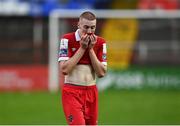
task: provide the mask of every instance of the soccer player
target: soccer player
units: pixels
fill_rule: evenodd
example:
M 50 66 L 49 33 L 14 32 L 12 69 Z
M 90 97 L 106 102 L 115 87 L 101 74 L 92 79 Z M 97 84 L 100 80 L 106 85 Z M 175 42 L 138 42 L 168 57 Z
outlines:
M 78 25 L 78 29 L 74 32 L 65 34 L 61 39 L 59 51 L 59 59 L 58 59 L 61 72 L 65 75 L 64 83 L 62 91 L 62 103 L 65 116 L 68 124 L 71 125 L 97 125 L 98 115 L 98 94 L 96 84 L 96 76 L 101 77 L 105 76 L 107 68 L 106 69 L 107 64 L 106 57 L 106 44 L 105 40 L 101 37 L 95 35 L 96 23 L 96 18 L 93 13 L 89 11 L 85 11 L 80 15 Z

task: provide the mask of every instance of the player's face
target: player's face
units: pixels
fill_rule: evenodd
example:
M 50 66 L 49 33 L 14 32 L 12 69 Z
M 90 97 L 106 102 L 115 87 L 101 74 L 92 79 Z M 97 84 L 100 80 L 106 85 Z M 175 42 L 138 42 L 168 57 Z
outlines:
M 80 18 L 79 25 L 79 30 L 80 28 L 79 32 L 80 30 L 80 35 L 85 34 L 91 34 L 95 32 L 96 26 L 96 19 L 94 20 L 89 20 L 82 18 L 81 20 Z

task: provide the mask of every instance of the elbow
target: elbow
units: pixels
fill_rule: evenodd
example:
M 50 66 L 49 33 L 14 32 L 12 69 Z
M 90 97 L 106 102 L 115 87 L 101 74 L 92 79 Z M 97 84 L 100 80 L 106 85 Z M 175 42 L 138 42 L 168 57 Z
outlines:
M 68 71 L 67 64 L 66 66 L 65 62 L 61 62 L 60 66 L 60 70 L 63 75 L 67 75 L 69 72 Z
M 107 71 L 108 70 L 104 69 L 102 71 L 97 74 L 98 78 L 101 78 L 105 76 Z
M 68 75 L 68 71 L 66 69 L 62 69 L 63 76 L 64 75 Z
M 68 75 L 68 73 L 67 72 L 63 72 L 62 71 L 63 75 Z
M 105 75 L 104 71 L 103 73 L 99 73 L 97 76 L 99 77 L 97 78 L 101 78 L 105 76 Z
M 64 66 L 60 68 L 62 69 L 61 70 L 63 74 L 64 75 L 68 75 L 68 73 L 69 73 L 67 68 Z
M 100 78 L 104 77 L 104 75 L 98 75 L 98 78 Z
M 101 69 L 97 75 L 98 78 L 101 78 L 105 76 L 107 71 L 107 67 L 103 65 L 102 69 Z

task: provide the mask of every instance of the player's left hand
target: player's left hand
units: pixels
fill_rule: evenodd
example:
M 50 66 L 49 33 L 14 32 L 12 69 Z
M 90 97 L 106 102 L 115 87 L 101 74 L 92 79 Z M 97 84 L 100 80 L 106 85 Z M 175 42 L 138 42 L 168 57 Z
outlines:
M 97 41 L 97 36 L 93 34 L 91 35 L 89 35 L 89 44 L 88 48 L 90 49 L 94 49 L 93 48 Z

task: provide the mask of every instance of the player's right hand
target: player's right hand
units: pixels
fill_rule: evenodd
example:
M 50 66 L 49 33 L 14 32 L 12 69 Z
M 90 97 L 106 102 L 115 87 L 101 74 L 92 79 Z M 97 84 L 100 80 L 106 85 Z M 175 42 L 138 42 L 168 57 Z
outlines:
M 83 34 L 85 35 L 82 35 L 80 42 L 80 46 L 84 49 L 87 49 L 88 48 L 89 40 L 89 36 L 87 34 Z

